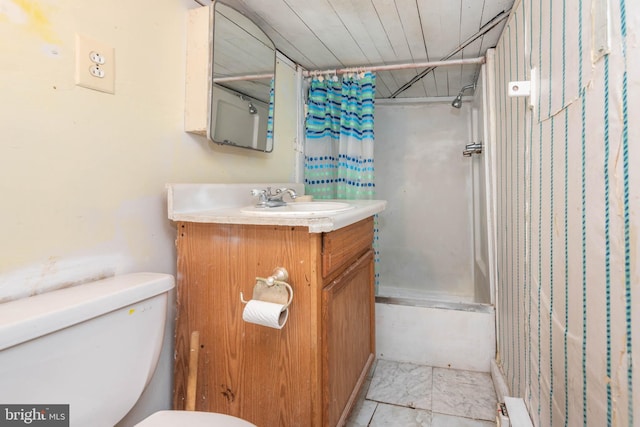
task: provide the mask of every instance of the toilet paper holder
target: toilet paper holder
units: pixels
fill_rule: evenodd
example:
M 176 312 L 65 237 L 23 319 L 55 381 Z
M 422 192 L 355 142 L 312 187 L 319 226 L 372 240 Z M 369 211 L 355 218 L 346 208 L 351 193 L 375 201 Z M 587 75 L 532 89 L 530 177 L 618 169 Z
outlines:
M 288 308 L 292 301 L 293 297 L 293 288 L 286 282 L 289 276 L 287 270 L 282 267 L 276 267 L 273 271 L 271 275 L 266 278 L 256 277 L 256 283 L 254 287 L 252 299 L 284 305 L 283 310 Z M 246 304 L 250 301 L 245 300 L 242 292 L 240 292 L 240 299 L 242 303 Z

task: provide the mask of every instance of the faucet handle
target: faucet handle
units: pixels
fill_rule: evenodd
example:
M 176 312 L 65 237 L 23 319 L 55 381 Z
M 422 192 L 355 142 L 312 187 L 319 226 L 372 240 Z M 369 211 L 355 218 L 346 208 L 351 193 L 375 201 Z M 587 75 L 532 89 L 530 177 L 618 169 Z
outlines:
M 471 150 L 482 149 L 482 144 L 481 142 L 477 143 L 476 142 L 472 142 L 472 143 L 466 145 L 465 147 L 467 150 Z
M 264 204 L 267 200 L 268 199 L 268 195 L 267 190 L 256 189 L 252 189 L 250 193 L 254 196 L 257 196 L 259 199 L 258 205 Z

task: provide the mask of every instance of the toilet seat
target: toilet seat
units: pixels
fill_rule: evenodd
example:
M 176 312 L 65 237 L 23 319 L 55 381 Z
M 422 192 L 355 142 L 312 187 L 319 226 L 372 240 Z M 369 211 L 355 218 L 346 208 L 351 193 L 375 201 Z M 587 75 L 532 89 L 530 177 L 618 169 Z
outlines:
M 196 427 L 256 427 L 254 424 L 236 417 L 218 413 L 191 411 L 166 410 L 157 412 L 140 422 L 134 427 L 181 427 L 183 426 Z

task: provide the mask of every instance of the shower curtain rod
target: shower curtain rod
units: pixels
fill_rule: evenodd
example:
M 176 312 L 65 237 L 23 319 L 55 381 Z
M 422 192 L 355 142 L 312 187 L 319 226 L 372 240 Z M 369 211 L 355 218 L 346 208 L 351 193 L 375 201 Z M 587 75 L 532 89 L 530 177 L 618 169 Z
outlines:
M 485 63 L 485 57 L 478 57 L 476 58 L 460 59 L 436 61 L 417 63 L 411 63 L 371 66 L 352 67 L 346 68 L 328 70 L 308 71 L 302 72 L 305 77 L 320 75 L 330 75 L 350 73 L 372 71 L 385 71 L 405 69 L 424 68 L 459 65 L 481 64 Z
M 373 66 L 349 67 L 347 68 L 324 70 L 304 71 L 302 76 L 306 77 L 322 75 L 332 75 L 371 71 L 385 71 L 405 69 L 424 68 L 431 68 L 443 66 L 481 64 L 485 63 L 485 57 L 477 57 L 475 58 L 461 59 L 434 61 L 418 63 L 409 63 Z M 273 78 L 274 74 L 255 74 L 249 75 L 213 78 L 213 82 L 218 83 L 252 80 L 269 79 Z
M 254 80 L 270 79 L 274 77 L 273 73 L 269 74 L 261 74 L 245 75 L 239 76 L 223 77 L 213 78 L 214 83 L 219 83 L 239 81 Z

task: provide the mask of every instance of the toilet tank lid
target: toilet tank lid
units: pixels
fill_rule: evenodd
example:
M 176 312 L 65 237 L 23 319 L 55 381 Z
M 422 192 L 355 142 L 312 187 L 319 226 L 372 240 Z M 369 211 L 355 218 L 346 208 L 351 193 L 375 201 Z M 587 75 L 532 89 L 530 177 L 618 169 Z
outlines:
M 0 304 L 0 351 L 7 348 L 110 312 L 169 291 L 174 287 L 174 276 L 160 273 L 131 273 L 74 286 Z

